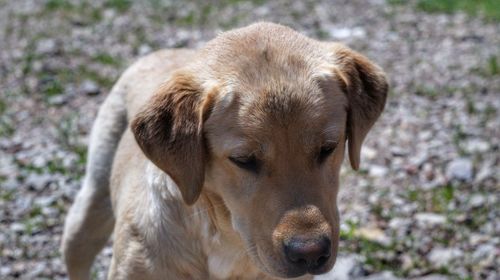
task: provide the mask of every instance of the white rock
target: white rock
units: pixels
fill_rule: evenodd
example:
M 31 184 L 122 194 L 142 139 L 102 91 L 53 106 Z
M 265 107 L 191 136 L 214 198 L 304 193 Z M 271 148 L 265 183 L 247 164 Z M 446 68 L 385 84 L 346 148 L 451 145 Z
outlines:
M 36 52 L 39 54 L 51 54 L 56 52 L 57 50 L 57 45 L 55 40 L 51 39 L 43 39 L 39 41 L 38 42 L 36 46 Z
M 396 157 L 402 157 L 408 155 L 408 150 L 397 146 L 394 146 L 393 148 L 392 146 L 390 150 L 392 155 Z
M 83 94 L 91 95 L 95 95 L 100 93 L 100 89 L 98 85 L 98 84 L 91 80 L 87 80 L 83 81 L 79 88 L 79 92 Z
M 10 226 L 10 230 L 14 232 L 23 232 L 25 229 L 26 228 L 24 224 L 19 223 L 15 222 L 17 223 L 12 223 Z
M 336 261 L 334 268 L 329 272 L 325 274 L 318 276 L 314 277 L 315 280 L 329 280 L 333 279 L 338 280 L 346 280 L 353 279 L 353 273 L 360 264 L 360 257 L 356 255 L 351 255 L 347 256 L 339 256 Z
M 142 56 L 147 54 L 151 52 L 152 50 L 151 46 L 150 46 L 146 44 L 143 44 L 139 46 L 138 52 L 139 56 Z
M 388 168 L 383 166 L 377 165 L 371 165 L 369 169 L 369 175 L 373 177 L 381 177 L 385 176 L 388 172 Z
M 479 194 L 476 194 L 472 195 L 469 201 L 469 205 L 474 208 L 482 206 L 486 201 L 486 199 L 483 195 Z
M 450 264 L 448 263 L 454 259 L 461 257 L 463 253 L 460 249 L 456 248 L 434 248 L 428 255 L 427 257 L 429 261 L 433 266 L 438 267 L 444 266 Z
M 442 224 L 446 222 L 446 218 L 445 216 L 433 213 L 427 213 L 423 212 L 425 213 L 419 213 L 415 215 L 416 220 L 421 224 L 426 225 L 437 225 Z
M 487 258 L 494 255 L 496 250 L 497 250 L 495 246 L 493 244 L 487 243 L 486 244 L 482 244 L 478 246 L 476 250 L 474 251 L 473 256 L 474 259 L 478 260 L 482 259 Z
M 392 272 L 388 271 L 384 271 L 379 273 L 373 274 L 367 277 L 359 278 L 361 280 L 394 280 L 401 279 L 394 276 L 394 274 Z
M 372 160 L 373 159 L 377 156 L 377 152 L 376 150 L 369 147 L 363 147 L 361 151 L 362 157 L 366 159 Z
M 489 143 L 481 139 L 472 139 L 468 141 L 465 147 L 466 151 L 472 153 L 483 153 L 488 151 L 490 147 Z
M 365 30 L 359 27 L 349 28 L 343 27 L 345 28 L 337 28 L 333 27 L 328 30 L 332 38 L 341 39 L 347 39 L 351 37 L 355 37 L 360 38 L 365 37 L 366 33 Z
M 460 158 L 452 161 L 448 164 L 446 172 L 446 177 L 447 175 L 448 179 L 453 179 L 468 182 L 472 181 L 473 175 L 473 166 L 471 160 L 464 158 Z
M 407 227 L 410 223 L 410 221 L 409 219 L 401 218 L 392 218 L 389 223 L 389 227 L 392 229 L 399 229 L 403 227 Z
M 381 244 L 387 246 L 389 245 L 391 241 L 389 237 L 386 235 L 384 231 L 379 228 L 375 227 L 366 227 L 364 228 L 360 228 L 360 229 L 356 231 L 356 235 L 364 238 L 368 240 L 376 242 Z

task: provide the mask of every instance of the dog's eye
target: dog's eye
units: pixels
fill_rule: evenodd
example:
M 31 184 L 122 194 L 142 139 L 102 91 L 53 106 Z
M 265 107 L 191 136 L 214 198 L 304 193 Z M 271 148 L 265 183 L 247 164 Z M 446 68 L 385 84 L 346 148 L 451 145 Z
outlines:
M 252 156 L 230 156 L 229 159 L 230 161 L 240 168 L 256 173 L 258 173 L 260 166 L 258 161 L 254 155 L 250 155 Z
M 322 163 L 332 154 L 336 147 L 336 143 L 332 143 L 321 147 L 318 157 L 318 161 L 320 164 Z

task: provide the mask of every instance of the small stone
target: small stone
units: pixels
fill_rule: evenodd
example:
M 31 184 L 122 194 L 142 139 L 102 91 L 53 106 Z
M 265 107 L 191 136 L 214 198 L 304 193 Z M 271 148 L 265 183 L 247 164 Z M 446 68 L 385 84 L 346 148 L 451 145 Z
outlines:
M 10 226 L 11 231 L 16 232 L 23 232 L 25 229 L 26 228 L 24 224 L 20 223 L 12 223 Z
M 403 157 L 407 155 L 408 155 L 408 150 L 402 148 L 397 146 L 395 146 L 390 149 L 392 155 L 396 157 Z
M 384 271 L 379 273 L 373 274 L 367 277 L 359 278 L 361 280 L 394 280 L 401 279 L 394 276 L 393 272 L 389 271 Z
M 455 179 L 456 180 L 468 182 L 472 181 L 473 175 L 473 166 L 471 160 L 464 158 L 461 158 L 454 160 L 449 163 L 446 170 L 446 176 L 451 180 Z
M 52 54 L 57 53 L 58 49 L 56 41 L 52 39 L 43 39 L 39 41 L 38 42 L 36 46 L 36 52 L 39 54 Z
M 389 225 L 390 228 L 393 229 L 397 230 L 398 229 L 407 227 L 410 223 L 411 223 L 409 219 L 399 218 L 394 218 L 390 220 Z
M 488 258 L 495 255 L 496 248 L 493 244 L 487 243 L 486 244 L 482 244 L 477 247 L 473 254 L 473 258 L 477 260 Z
M 376 150 L 369 147 L 363 147 L 362 151 L 361 149 L 362 157 L 367 159 L 370 160 L 375 159 L 377 155 L 377 151 Z
M 0 267 L 0 276 L 6 276 L 10 274 L 12 272 L 12 268 L 7 266 L 4 266 Z
M 388 168 L 384 167 L 385 166 L 375 165 L 371 165 L 369 169 L 369 175 L 373 177 L 381 177 L 385 176 L 388 172 Z
M 425 163 L 428 159 L 429 158 L 429 154 L 428 154 L 424 152 L 420 153 L 410 159 L 410 165 L 412 165 L 418 168 L 420 168 L 423 163 Z
M 469 205 L 473 208 L 476 208 L 481 206 L 486 202 L 486 198 L 482 195 L 478 194 L 473 194 L 475 195 L 472 195 L 469 201 Z
M 356 255 L 350 255 L 348 256 L 339 256 L 336 261 L 336 263 L 334 267 L 329 273 L 315 277 L 316 280 L 326 280 L 331 279 L 342 280 L 346 280 L 353 279 L 353 277 L 360 276 L 356 273 L 360 265 L 360 257 Z
M 356 235 L 360 236 L 368 240 L 376 242 L 386 246 L 390 244 L 390 238 L 388 238 L 384 231 L 380 229 L 375 227 L 370 227 L 372 228 L 360 228 L 360 229 L 356 231 Z
M 143 44 L 139 46 L 138 50 L 138 54 L 141 56 L 145 55 L 151 52 L 152 50 L 151 46 L 150 46 L 146 44 Z
M 465 147 L 465 150 L 470 153 L 483 153 L 488 151 L 490 147 L 489 143 L 481 139 L 472 139 L 468 141 Z
M 436 267 L 439 267 L 447 265 L 454 259 L 461 257 L 463 253 L 460 249 L 456 248 L 434 248 L 428 255 L 427 257 L 430 263 Z
M 66 95 L 62 94 L 58 94 L 60 95 L 56 95 L 49 98 L 48 103 L 52 105 L 56 105 L 57 106 L 66 104 L 68 99 Z
M 331 28 L 328 30 L 332 38 L 341 39 L 347 39 L 353 37 L 359 37 L 357 38 L 365 37 L 366 33 L 364 29 L 357 27 L 353 27 L 355 28 Z
M 51 182 L 52 178 L 49 174 L 41 174 L 31 173 L 26 180 L 26 185 L 34 189 L 35 190 L 40 191 L 44 189 Z
M 84 81 L 83 81 L 78 90 L 81 94 L 92 95 L 96 95 L 100 93 L 100 89 L 98 85 L 98 84 L 91 80 L 86 80 Z
M 416 220 L 421 224 L 426 225 L 438 225 L 442 224 L 446 222 L 446 220 L 445 216 L 433 213 L 419 213 L 415 215 Z

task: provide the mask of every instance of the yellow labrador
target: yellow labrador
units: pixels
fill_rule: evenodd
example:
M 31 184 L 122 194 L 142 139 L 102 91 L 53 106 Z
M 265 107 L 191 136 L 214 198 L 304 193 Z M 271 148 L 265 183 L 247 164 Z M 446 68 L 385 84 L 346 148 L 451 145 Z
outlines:
M 352 168 L 358 169 L 362 142 L 384 108 L 388 87 L 384 72 L 365 57 L 340 44 L 316 41 L 283 26 L 270 23 L 257 23 L 247 27 L 223 33 L 199 50 L 175 49 L 156 52 L 138 61 L 123 74 L 101 108 L 91 134 L 89 156 L 84 184 L 67 216 L 62 244 L 62 250 L 71 280 L 89 279 L 89 271 L 94 258 L 114 231 L 113 258 L 109 273 L 109 279 L 268 279 L 300 277 L 305 280 L 329 271 L 335 263 L 339 232 L 339 219 L 336 201 L 340 169 L 346 144 Z

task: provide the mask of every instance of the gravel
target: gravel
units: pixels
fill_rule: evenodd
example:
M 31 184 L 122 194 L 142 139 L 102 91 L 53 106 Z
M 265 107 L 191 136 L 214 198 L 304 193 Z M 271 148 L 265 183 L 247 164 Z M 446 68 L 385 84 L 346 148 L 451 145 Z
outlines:
M 342 170 L 339 203 L 341 215 L 341 234 L 338 267 L 320 279 L 500 279 L 500 253 L 500 154 L 499 150 L 500 104 L 500 23 L 462 14 L 428 14 L 414 8 L 419 0 L 403 1 L 364 0 L 302 1 L 218 1 L 208 4 L 197 1 L 131 1 L 23 0 L 0 2 L 0 279 L 67 279 L 58 248 L 65 214 L 80 186 L 84 170 L 89 131 L 98 108 L 122 71 L 139 56 L 166 47 L 198 47 L 221 31 L 263 20 L 281 22 L 320 40 L 340 40 L 374 60 L 385 69 L 390 80 L 391 88 L 385 112 L 369 134 L 362 152 L 361 171 L 354 173 L 347 162 Z M 98 257 L 93 271 L 94 279 L 105 279 L 112 251 L 108 245 Z

